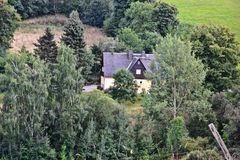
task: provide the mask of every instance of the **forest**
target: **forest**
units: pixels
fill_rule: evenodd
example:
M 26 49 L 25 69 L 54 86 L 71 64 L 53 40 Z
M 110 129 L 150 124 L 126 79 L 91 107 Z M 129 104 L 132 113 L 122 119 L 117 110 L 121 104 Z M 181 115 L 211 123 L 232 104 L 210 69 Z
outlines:
M 0 0 L 0 160 L 128 160 L 224 160 L 224 154 L 208 126 L 212 122 L 216 127 L 231 155 L 234 160 L 240 159 L 240 44 L 236 35 L 231 29 L 220 24 L 196 24 L 183 22 L 178 18 L 180 11 L 175 5 L 158 0 Z M 122 69 L 113 75 L 114 84 L 108 91 L 102 89 L 99 83 L 102 74 L 103 52 L 121 53 L 130 51 L 140 53 L 153 54 L 155 59 L 151 64 L 150 70 L 143 74 L 151 83 L 151 89 L 138 95 L 137 90 L 137 85 L 133 75 L 126 69 Z M 61 26 L 62 32 L 58 42 L 55 38 L 54 28 L 48 24 L 44 24 L 44 32 L 34 44 L 34 50 L 30 50 L 27 46 L 22 46 L 19 51 L 12 51 L 14 36 L 18 29 L 23 26 L 24 21 L 44 16 L 61 15 L 67 18 L 63 21 L 52 20 L 51 24 Z M 87 44 L 84 35 L 87 25 L 97 27 L 107 37 L 95 44 Z M 98 86 L 96 90 L 89 92 L 84 91 L 84 85 L 94 84 Z M 89 33 L 94 38 L 94 33 Z

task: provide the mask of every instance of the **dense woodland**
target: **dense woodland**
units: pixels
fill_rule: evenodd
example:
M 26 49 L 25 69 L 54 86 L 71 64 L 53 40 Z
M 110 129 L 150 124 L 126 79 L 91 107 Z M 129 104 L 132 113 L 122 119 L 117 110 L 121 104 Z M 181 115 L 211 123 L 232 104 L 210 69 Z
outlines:
M 4 99 L 0 103 L 0 160 L 7 160 L 19 159 L 24 160 L 58 159 L 63 160 L 73 159 L 80 160 L 112 160 L 117 159 L 130 160 L 152 160 L 167 159 L 200 160 L 217 160 L 224 159 L 223 154 L 208 128 L 208 124 L 214 123 L 234 159 L 240 159 L 240 46 L 235 36 L 228 28 L 216 25 L 212 26 L 207 25 L 195 26 L 183 23 L 176 18 L 179 12 L 175 6 L 156 0 L 71 0 L 11 0 L 7 1 L 0 1 L 0 92 Z M 152 81 L 152 87 L 149 93 L 136 94 L 137 87 L 133 76 L 128 70 L 122 69 L 114 75 L 114 86 L 107 92 L 99 90 L 87 93 L 83 92 L 83 85 L 93 83 L 93 76 L 101 77 L 102 51 L 130 51 L 138 52 L 145 51 L 147 53 L 154 53 L 155 61 L 151 66 L 151 70 L 145 74 L 148 79 Z M 63 34 L 59 46 L 54 40 L 54 35 L 50 28 L 46 28 L 45 32 L 35 45 L 36 49 L 31 53 L 24 47 L 17 53 L 11 53 L 9 49 L 15 31 L 23 19 L 57 13 L 66 14 L 68 18 L 63 30 Z M 83 23 L 99 27 L 109 36 L 108 40 L 90 47 L 86 46 L 83 35 Z M 135 103 L 142 99 L 142 110 L 133 115 L 128 113 L 124 105 L 126 103 Z

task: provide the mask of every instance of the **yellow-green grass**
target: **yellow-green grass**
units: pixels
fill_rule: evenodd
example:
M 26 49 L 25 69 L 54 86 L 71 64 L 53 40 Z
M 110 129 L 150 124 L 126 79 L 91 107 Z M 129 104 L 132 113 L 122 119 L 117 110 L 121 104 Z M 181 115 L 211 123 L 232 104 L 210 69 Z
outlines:
M 44 31 L 46 27 L 50 27 L 55 36 L 55 40 L 58 44 L 60 41 L 60 39 L 63 33 L 63 27 L 67 19 L 65 16 L 61 15 L 53 15 L 55 16 L 49 15 L 51 16 L 45 16 L 36 18 L 32 18 L 21 22 L 20 26 L 16 32 L 15 32 L 13 40 L 11 46 L 12 46 L 11 51 L 14 52 L 18 52 L 24 45 L 29 51 L 33 52 L 35 48 L 34 43 L 37 43 L 37 41 L 44 33 Z M 88 47 L 92 46 L 93 44 L 97 44 L 107 38 L 105 34 L 102 32 L 100 28 L 92 27 L 93 26 L 84 25 L 84 38 L 86 43 Z
M 239 40 L 240 42 L 240 0 L 163 0 L 163 1 L 174 5 L 178 8 L 179 12 L 179 18 L 181 22 L 198 25 L 199 24 L 208 24 L 219 25 L 224 26 L 230 28 L 231 31 L 236 34 L 238 42 Z
M 3 102 L 4 93 L 3 95 L 3 93 L 0 93 L 0 107 Z
M 138 113 L 142 113 L 143 110 L 142 105 L 144 97 L 140 95 L 139 95 L 136 101 L 136 102 L 133 103 L 129 101 L 127 101 L 121 104 L 122 105 L 123 105 L 127 113 L 131 115 L 137 115 Z

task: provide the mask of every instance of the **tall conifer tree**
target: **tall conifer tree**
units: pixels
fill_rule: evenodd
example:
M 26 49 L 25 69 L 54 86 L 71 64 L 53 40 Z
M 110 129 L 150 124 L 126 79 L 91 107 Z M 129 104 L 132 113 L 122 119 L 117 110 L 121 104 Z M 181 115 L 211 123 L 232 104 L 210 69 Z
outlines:
M 87 52 L 85 47 L 86 45 L 86 43 L 84 41 L 84 37 L 83 32 L 84 34 L 83 25 L 79 17 L 79 15 L 77 11 L 73 11 L 70 15 L 70 18 L 69 18 L 67 23 L 64 28 L 64 33 L 61 40 L 67 45 L 71 48 L 74 49 L 74 54 L 76 55 L 77 59 L 77 68 L 81 68 L 82 70 L 83 75 L 85 75 L 89 74 L 90 71 L 93 64 L 93 55 L 89 52 Z
M 36 55 L 37 55 L 43 60 L 50 63 L 54 63 L 56 62 L 57 52 L 57 46 L 55 41 L 54 40 L 54 36 L 51 32 L 51 30 L 50 28 L 46 28 L 45 33 L 43 36 L 38 39 L 38 43 L 36 44 L 34 44 L 37 48 L 34 50 Z

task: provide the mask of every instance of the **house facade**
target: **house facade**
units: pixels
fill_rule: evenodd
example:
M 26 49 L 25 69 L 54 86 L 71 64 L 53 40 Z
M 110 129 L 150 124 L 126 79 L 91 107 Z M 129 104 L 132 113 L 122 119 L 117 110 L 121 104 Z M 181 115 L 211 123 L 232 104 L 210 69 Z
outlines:
M 126 53 L 122 53 L 104 52 L 103 55 L 103 63 L 101 81 L 101 86 L 105 91 L 114 85 L 114 81 L 113 76 L 116 73 L 121 69 L 125 68 L 129 70 L 134 76 L 136 82 L 138 86 L 138 93 L 141 93 L 149 90 L 151 86 L 151 81 L 147 80 L 145 77 L 144 73 L 149 70 L 151 62 L 155 59 L 153 54 L 137 53 L 130 52 Z

